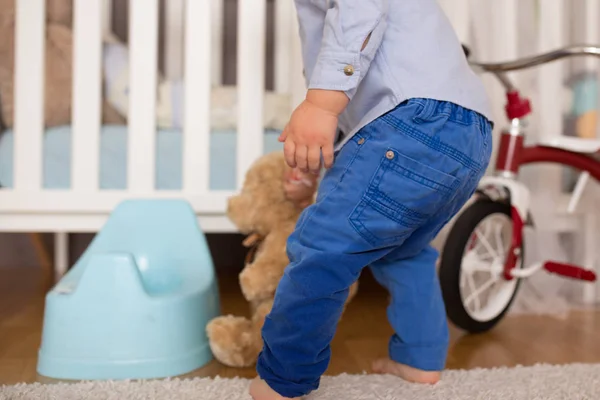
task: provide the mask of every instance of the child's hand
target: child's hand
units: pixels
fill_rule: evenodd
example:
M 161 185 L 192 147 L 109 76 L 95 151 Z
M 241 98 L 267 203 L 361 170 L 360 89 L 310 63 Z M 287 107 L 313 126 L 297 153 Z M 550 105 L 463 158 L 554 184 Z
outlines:
M 335 138 L 338 121 L 338 116 L 323 109 L 305 99 L 294 111 L 288 124 L 279 138 L 280 142 L 285 142 L 284 149 L 285 158 L 288 165 L 293 168 L 297 168 L 303 172 L 311 172 L 317 174 L 321 167 L 321 154 L 326 168 L 330 168 L 333 163 L 333 143 Z
M 297 168 L 303 172 L 319 173 L 321 166 L 321 155 L 322 155 L 325 168 L 330 168 L 333 164 L 333 149 L 338 123 L 338 117 L 348 103 L 348 97 L 342 92 L 323 90 L 309 90 L 305 101 L 300 104 L 293 113 L 288 124 L 278 140 L 285 143 L 284 150 L 286 161 L 290 167 Z

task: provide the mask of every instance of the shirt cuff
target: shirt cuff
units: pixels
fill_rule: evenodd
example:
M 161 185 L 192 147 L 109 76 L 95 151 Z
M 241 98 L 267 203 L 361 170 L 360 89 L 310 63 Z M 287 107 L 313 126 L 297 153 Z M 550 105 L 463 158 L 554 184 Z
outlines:
M 346 93 L 350 98 L 360 82 L 361 67 L 360 66 L 360 54 L 352 52 L 338 52 L 325 54 L 323 52 L 319 57 L 309 81 L 308 89 L 320 89 L 342 91 Z

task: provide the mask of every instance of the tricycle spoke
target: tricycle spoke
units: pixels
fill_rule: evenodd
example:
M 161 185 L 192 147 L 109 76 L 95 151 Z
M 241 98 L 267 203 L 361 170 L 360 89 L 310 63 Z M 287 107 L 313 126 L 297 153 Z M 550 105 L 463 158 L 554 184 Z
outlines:
M 496 229 L 495 230 L 495 236 L 496 248 L 499 254 L 503 254 L 505 250 L 504 243 L 504 241 L 502 237 L 502 225 L 499 223 L 495 225 Z
M 479 229 L 475 229 L 475 233 L 478 239 L 486 249 L 488 253 L 489 254 L 494 258 L 499 258 L 499 256 L 489 242 L 485 236 Z
M 467 274 L 467 280 L 469 287 L 472 292 L 468 299 L 467 297 L 466 305 L 468 306 L 473 299 L 469 300 L 471 298 L 472 294 L 477 292 L 475 285 L 475 283 L 471 274 Z M 475 299 L 475 311 L 479 310 L 481 305 L 480 304 L 479 299 L 476 295 Z
M 465 304 L 468 305 L 474 300 L 478 311 L 479 307 L 479 295 L 492 286 L 497 280 L 497 278 L 493 277 L 487 281 L 479 288 L 475 290 L 469 295 L 465 301 Z

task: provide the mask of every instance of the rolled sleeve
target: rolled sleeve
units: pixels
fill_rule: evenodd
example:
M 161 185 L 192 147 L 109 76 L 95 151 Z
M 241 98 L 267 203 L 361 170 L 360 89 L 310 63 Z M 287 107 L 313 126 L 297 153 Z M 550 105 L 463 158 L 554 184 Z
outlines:
M 344 91 L 351 98 L 365 75 L 382 42 L 386 27 L 388 7 L 388 0 L 359 0 L 350 2 L 346 0 L 331 0 L 329 9 L 327 10 L 323 33 L 323 39 L 314 70 L 309 80 L 308 89 L 322 89 Z M 368 38 L 368 43 L 363 47 Z

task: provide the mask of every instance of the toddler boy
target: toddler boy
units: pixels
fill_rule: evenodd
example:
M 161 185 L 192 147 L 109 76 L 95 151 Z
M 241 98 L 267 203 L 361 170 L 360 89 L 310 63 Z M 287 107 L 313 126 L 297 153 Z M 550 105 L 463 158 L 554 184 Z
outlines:
M 263 329 L 264 346 L 257 363 L 258 378 L 251 384 L 250 393 L 255 400 L 298 398 L 317 389 L 330 360 L 330 345 L 350 287 L 365 266 L 370 268 L 378 282 L 392 294 L 387 316 L 395 332 L 389 342 L 389 358 L 373 363 L 374 372 L 393 374 L 412 382 L 437 383 L 446 361 L 448 334 L 445 311 L 435 270 L 437 252 L 428 244 L 472 195 L 489 162 L 491 151 L 491 118 L 483 85 L 468 65 L 454 30 L 435 0 L 296 0 L 308 90 L 305 101 L 295 110 L 281 138 L 287 163 L 301 172 L 318 174 L 323 165 L 327 170 L 319 186 L 316 202 L 304 210 L 287 245 L 290 262 L 278 286 L 272 311 L 267 317 Z M 287 187 L 298 202 L 311 190 Z

